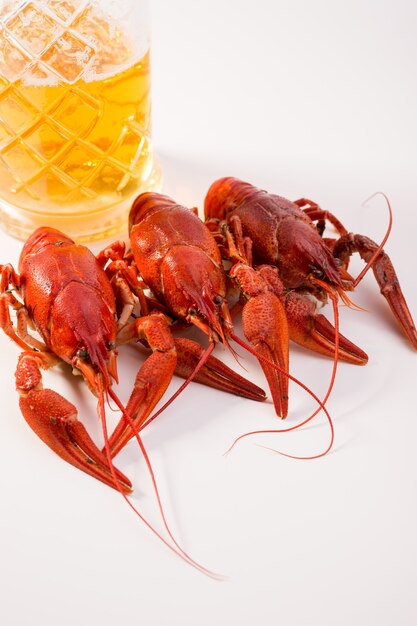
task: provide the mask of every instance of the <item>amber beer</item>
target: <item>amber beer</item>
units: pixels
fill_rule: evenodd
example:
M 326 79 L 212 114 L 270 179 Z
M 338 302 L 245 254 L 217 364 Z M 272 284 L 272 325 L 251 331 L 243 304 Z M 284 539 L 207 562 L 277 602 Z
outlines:
M 156 185 L 157 176 L 152 153 L 150 123 L 150 71 L 149 50 L 134 51 L 125 33 L 94 6 L 76 14 L 76 0 L 66 2 L 69 29 L 64 26 L 65 18 L 54 17 L 54 0 L 50 0 L 51 11 L 36 12 L 35 2 L 29 3 L 29 10 L 8 18 L 0 58 L 0 203 L 5 227 L 15 235 L 24 237 L 35 227 L 45 223 L 59 228 L 81 240 L 112 234 L 125 224 L 127 206 L 138 192 Z

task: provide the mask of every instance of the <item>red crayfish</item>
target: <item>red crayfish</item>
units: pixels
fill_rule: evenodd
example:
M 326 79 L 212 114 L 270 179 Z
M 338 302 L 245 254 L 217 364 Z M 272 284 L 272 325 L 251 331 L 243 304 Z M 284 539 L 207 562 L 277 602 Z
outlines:
M 133 314 L 136 302 L 128 283 L 118 270 L 118 261 L 124 257 L 125 245 L 118 241 L 95 257 L 86 247 L 77 245 L 64 234 L 51 228 L 43 227 L 35 231 L 24 244 L 19 261 L 19 273 L 9 264 L 0 266 L 0 327 L 22 349 L 15 376 L 22 414 L 35 433 L 64 460 L 108 485 L 119 490 L 142 521 L 176 554 L 209 576 L 218 576 L 195 562 L 179 545 L 168 527 L 151 464 L 139 434 L 154 408 L 166 390 L 174 373 L 255 400 L 265 400 L 263 391 L 207 353 L 202 361 L 203 349 L 192 340 L 173 338 L 169 328 L 171 321 L 163 312 L 155 310 L 137 283 L 132 284 L 143 306 L 139 317 Z M 98 448 L 77 416 L 77 408 L 54 390 L 43 388 L 41 370 L 49 368 L 62 361 L 69 364 L 75 373 L 80 373 L 98 400 L 98 413 L 102 424 L 105 446 L 103 451 Z M 112 459 L 133 435 L 137 439 L 148 468 L 164 525 L 173 545 L 154 529 L 127 498 L 132 489 L 131 481 L 113 465 Z M 132 341 L 140 341 L 153 351 L 139 369 L 129 401 L 125 409 L 112 387 L 113 381 L 117 382 L 117 346 Z M 123 413 L 114 433 L 108 437 L 104 403 L 109 396 Z M 15 330 L 10 314 L 10 307 L 16 311 L 17 325 Z M 38 331 L 42 341 L 32 335 L 27 327 Z
M 379 246 L 366 236 L 349 233 L 334 215 L 305 198 L 292 202 L 233 178 L 223 178 L 211 185 L 205 200 L 205 223 L 198 216 L 196 209 L 189 210 L 162 194 L 144 193 L 134 201 L 129 218 L 130 252 L 126 254 L 123 242 L 115 242 L 95 257 L 87 248 L 80 246 L 60 232 L 47 227 L 36 230 L 22 248 L 18 274 L 10 264 L 0 266 L 0 327 L 23 350 L 17 363 L 16 380 L 22 414 L 36 434 L 63 459 L 126 495 L 133 489 L 130 480 L 114 467 L 112 459 L 132 437 L 136 436 L 151 475 L 166 530 L 183 558 L 209 575 L 178 546 L 166 523 L 153 473 L 139 434 L 173 399 L 176 394 L 154 415 L 150 415 L 166 391 L 174 372 L 187 379 L 180 390 L 193 380 L 255 400 L 265 400 L 264 392 L 220 362 L 212 354 L 215 344 L 235 341 L 257 357 L 267 379 L 277 414 L 284 419 L 288 412 L 288 379 L 294 379 L 289 373 L 289 339 L 334 359 L 334 373 L 338 358 L 358 365 L 367 363 L 367 353 L 340 334 L 337 319 L 337 298 L 349 303 L 346 292 L 352 291 L 371 267 L 382 292 L 413 347 L 417 349 L 417 333 L 390 259 L 382 248 L 388 235 Z M 77 417 L 76 407 L 56 392 L 42 388 L 42 372 L 62 360 L 82 376 L 98 400 L 98 412 L 104 433 L 104 450 L 99 449 Z M 139 368 L 130 398 L 125 408 L 112 388 L 117 379 L 117 347 L 128 342 L 140 342 L 153 352 Z M 238 289 L 245 343 L 235 335 L 228 295 L 231 284 Z M 195 326 L 207 336 L 210 345 L 205 349 L 190 339 L 174 338 L 170 330 L 183 324 Z M 111 397 L 123 414 L 112 436 L 107 435 L 105 401 Z M 355 280 L 348 272 L 349 258 L 356 251 L 367 265 Z M 324 303 L 331 298 L 336 316 L 335 328 L 317 309 L 316 301 Z M 320 406 L 307 422 L 322 408 L 330 420 L 325 405 L 332 383 L 323 402 L 302 384 Z M 338 238 L 323 237 L 327 221 L 338 231 Z M 16 310 L 17 326 L 13 326 L 9 308 Z M 40 333 L 41 341 L 30 334 L 28 327 Z
M 302 199 L 293 202 L 277 195 L 270 194 L 238 179 L 227 177 L 218 180 L 211 185 L 205 200 L 205 221 L 215 234 L 226 259 L 230 258 L 233 243 L 234 257 L 241 259 L 243 267 L 247 264 L 252 265 L 267 279 L 271 288 L 285 308 L 288 333 L 291 339 L 305 347 L 331 357 L 335 356 L 336 331 L 327 319 L 317 312 L 317 305 L 310 297 L 325 304 L 329 296 L 350 303 L 345 292 L 353 290 L 371 267 L 379 286 L 391 309 L 413 347 L 417 349 L 417 332 L 391 261 L 382 248 L 388 236 L 380 246 L 365 236 L 348 232 L 337 217 L 310 200 Z M 337 332 L 337 358 L 356 364 L 365 364 L 368 358 L 365 352 Z M 356 251 L 367 265 L 355 280 L 348 272 L 349 257 Z M 323 233 L 327 222 L 331 224 L 339 234 L 339 238 L 324 238 Z M 238 269 L 236 265 L 230 276 L 235 280 Z
M 235 335 L 227 298 L 227 278 L 219 248 L 211 232 L 198 216 L 197 209 L 190 210 L 178 204 L 172 199 L 157 193 L 145 193 L 137 198 L 131 209 L 129 220 L 131 251 L 130 258 L 118 263 L 120 273 L 132 285 L 143 280 L 167 314 L 187 324 L 193 325 L 203 331 L 209 339 L 209 346 L 201 357 L 199 366 L 208 358 L 216 343 L 221 342 L 228 345 L 231 339 L 236 340 L 257 357 L 267 377 L 277 413 L 283 417 L 287 414 L 288 378 L 288 337 L 285 320 L 285 310 L 279 298 L 264 278 L 248 266 L 235 271 L 236 281 L 245 292 L 247 300 L 243 312 L 243 324 L 246 337 L 253 347 L 245 344 Z
M 63 459 L 110 486 L 129 494 L 132 487 L 130 480 L 114 468 L 111 459 L 135 433 L 131 417 L 140 428 L 164 393 L 175 371 L 185 378 L 191 376 L 202 350 L 193 340 L 173 339 L 169 327 L 170 321 L 163 313 L 153 310 L 133 319 L 134 299 L 128 284 L 119 274 L 104 269 L 110 258 L 124 257 L 124 244 L 116 243 L 95 257 L 86 247 L 78 245 L 59 231 L 45 227 L 35 231 L 24 245 L 19 262 L 19 274 L 9 265 L 0 266 L 0 324 L 6 334 L 22 348 L 16 372 L 16 386 L 20 396 L 20 408 L 27 422 L 39 437 Z M 139 369 L 127 407 L 113 435 L 109 439 L 105 433 L 106 450 L 100 451 L 77 417 L 76 407 L 55 391 L 42 388 L 41 370 L 49 368 L 61 361 L 68 363 L 75 372 L 81 373 L 90 389 L 98 398 L 98 412 L 105 431 L 104 400 L 109 396 L 124 410 L 112 387 L 112 381 L 117 381 L 117 346 L 134 340 L 144 342 L 153 352 Z M 209 357 L 194 379 L 257 400 L 264 400 L 264 392 L 213 358 Z M 15 309 L 17 316 L 17 330 L 13 327 L 9 307 Z M 37 330 L 43 341 L 38 340 L 28 332 L 28 326 Z

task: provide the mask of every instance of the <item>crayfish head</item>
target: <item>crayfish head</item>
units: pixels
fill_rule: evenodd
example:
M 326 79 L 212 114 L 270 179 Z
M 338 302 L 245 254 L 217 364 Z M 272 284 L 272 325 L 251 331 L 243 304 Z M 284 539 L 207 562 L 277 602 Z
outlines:
M 331 252 L 315 229 L 306 222 L 299 220 L 284 220 L 280 226 L 279 233 L 279 254 L 278 265 L 281 278 L 288 288 L 299 288 L 317 292 L 317 279 L 337 289 L 344 287 L 342 281 L 337 263 Z
M 84 377 L 91 391 L 96 395 L 99 388 L 99 379 L 103 382 L 105 390 L 110 387 L 112 378 L 118 383 L 116 351 L 110 344 L 106 344 L 102 341 L 91 338 L 91 340 L 84 341 L 78 349 L 73 360 L 73 364 L 81 373 Z
M 219 294 L 211 295 L 204 289 L 198 307 L 193 306 L 188 309 L 187 321 L 199 328 L 215 342 L 227 343 L 227 340 L 233 327 L 229 310 L 224 297 Z
M 50 324 L 50 344 L 53 351 L 65 361 L 81 372 L 92 392 L 97 394 L 97 376 L 101 378 L 106 388 L 111 385 L 111 378 L 117 379 L 117 372 L 115 363 L 117 326 L 115 320 L 113 307 L 94 289 L 90 285 L 71 281 L 58 295 L 55 299 L 51 309 Z
M 178 245 L 173 247 L 165 257 L 161 268 L 164 290 L 163 296 L 169 308 L 180 318 L 196 326 L 216 342 L 225 340 L 225 325 L 229 323 L 228 311 L 225 303 L 226 289 L 226 283 L 224 271 L 200 248 L 187 245 Z
M 215 181 L 210 187 L 207 193 L 204 204 L 205 219 L 213 219 L 222 220 L 226 219 L 228 214 L 253 195 L 254 186 L 232 177 L 224 177 Z
M 176 205 L 175 201 L 167 196 L 154 192 L 144 192 L 135 199 L 129 213 L 129 233 L 131 232 L 133 227 L 141 222 L 146 217 L 150 214 L 157 212 Z
M 58 230 L 48 227 L 39 227 L 32 233 L 26 241 L 21 251 L 19 263 L 19 269 L 21 269 L 21 265 L 24 259 L 29 255 L 38 253 L 50 246 L 56 246 L 73 245 L 74 241 Z

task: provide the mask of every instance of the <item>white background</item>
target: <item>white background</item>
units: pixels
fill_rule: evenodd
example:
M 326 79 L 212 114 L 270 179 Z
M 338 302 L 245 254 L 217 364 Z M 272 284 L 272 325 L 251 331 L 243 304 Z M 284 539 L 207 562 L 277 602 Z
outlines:
M 366 350 L 370 358 L 366 368 L 341 364 L 328 406 L 335 423 L 336 439 L 332 453 L 318 461 L 292 461 L 257 446 L 256 442 L 305 456 L 326 448 L 330 431 L 323 417 L 295 434 L 265 436 L 243 441 L 226 459 L 222 454 L 239 433 L 277 425 L 270 402 L 260 405 L 193 385 L 144 434 L 170 523 L 180 543 L 202 564 L 229 577 L 218 583 L 197 572 L 173 555 L 143 527 L 118 494 L 64 463 L 37 440 L 19 413 L 13 375 L 19 349 L 1 336 L 0 498 L 0 623 L 6 626 L 114 624 L 191 626 L 273 624 L 414 626 L 415 622 L 417 436 L 416 386 L 417 356 L 398 330 L 372 276 L 368 275 L 352 298 L 369 312 L 341 309 L 342 332 Z M 164 191 L 184 204 L 201 206 L 208 185 L 219 176 L 233 175 L 290 198 L 310 197 L 339 216 L 348 228 L 380 240 L 387 226 L 387 209 L 380 198 L 364 209 L 361 202 L 380 189 L 390 197 L 394 213 L 394 227 L 386 248 L 395 265 L 411 310 L 417 316 L 416 268 L 417 141 L 416 36 L 417 5 L 414 1 L 246 0 L 153 1 L 153 84 L 155 145 L 164 170 Z M 89 431 L 101 441 L 94 403 L 82 383 L 62 368 L 45 375 L 45 382 L 75 402 Z M 151 488 L 135 442 L 118 457 L 118 465 L 136 484 L 134 501 L 154 524 L 160 525 Z M 332 362 L 292 346 L 291 371 L 322 397 L 326 391 Z M 120 353 L 121 397 L 126 398 L 140 359 L 132 347 Z M 292 384 L 289 424 L 294 424 L 314 409 L 314 403 Z M 21 244 L 0 234 L 1 262 L 17 262 Z M 239 349 L 250 378 L 265 385 L 256 364 Z M 229 355 L 219 350 L 220 357 L 237 367 Z M 362 265 L 355 261 L 351 269 L 358 272 Z

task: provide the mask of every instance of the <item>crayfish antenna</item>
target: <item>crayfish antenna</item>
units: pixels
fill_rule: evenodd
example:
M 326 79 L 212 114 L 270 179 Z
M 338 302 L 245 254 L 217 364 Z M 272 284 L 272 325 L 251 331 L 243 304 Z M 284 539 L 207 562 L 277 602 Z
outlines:
M 200 572 L 213 579 L 218 581 L 225 580 L 225 576 L 216 573 L 203 566 L 194 560 L 179 544 L 175 538 L 168 524 L 162 503 L 154 472 L 146 449 L 130 416 L 126 411 L 118 397 L 110 387 L 107 392 L 121 411 L 132 429 L 137 440 L 149 472 L 156 497 L 163 524 L 170 538 L 174 545 L 171 545 L 151 523 L 144 517 L 127 496 L 117 476 L 115 468 L 113 464 L 106 421 L 103 383 L 101 377 L 99 379 L 98 410 L 101 421 L 105 447 L 104 449 L 112 476 L 116 487 L 128 505 L 151 532 L 168 548 L 177 556 L 196 569 Z
M 370 200 L 378 195 L 382 195 L 386 202 L 388 207 L 389 215 L 389 221 L 386 233 L 382 241 L 378 247 L 373 254 L 369 261 L 356 278 L 353 283 L 353 288 L 355 288 L 374 264 L 389 237 L 392 228 L 393 218 L 392 210 L 390 202 L 388 198 L 384 192 L 375 192 L 362 203 L 362 207 Z
M 300 456 L 292 455 L 264 446 L 262 446 L 282 456 L 298 460 L 311 460 L 323 457 L 329 453 L 333 446 L 334 440 L 334 427 L 332 419 L 325 405 L 329 397 L 334 385 L 337 369 L 339 353 L 339 318 L 337 306 L 337 297 L 333 290 L 328 285 L 317 280 L 325 288 L 329 295 L 332 302 L 334 315 L 335 337 L 335 348 L 332 372 L 331 377 L 327 391 L 322 402 L 309 387 L 277 365 L 264 357 L 257 352 L 233 333 L 232 337 L 238 344 L 245 348 L 260 360 L 265 362 L 265 364 L 279 371 L 289 379 L 294 382 L 307 392 L 319 405 L 317 409 L 308 417 L 298 424 L 284 429 L 267 429 L 252 431 L 243 434 L 236 438 L 236 439 L 225 453 L 227 456 L 239 441 L 247 437 L 260 434 L 291 432 L 300 428 L 312 420 L 320 411 L 324 412 L 328 421 L 330 429 L 330 440 L 328 445 L 324 451 L 314 455 L 308 456 Z
M 349 308 L 358 311 L 369 312 L 364 308 L 358 305 L 351 300 L 348 296 L 345 291 L 342 287 L 336 287 L 337 291 L 343 303 Z

